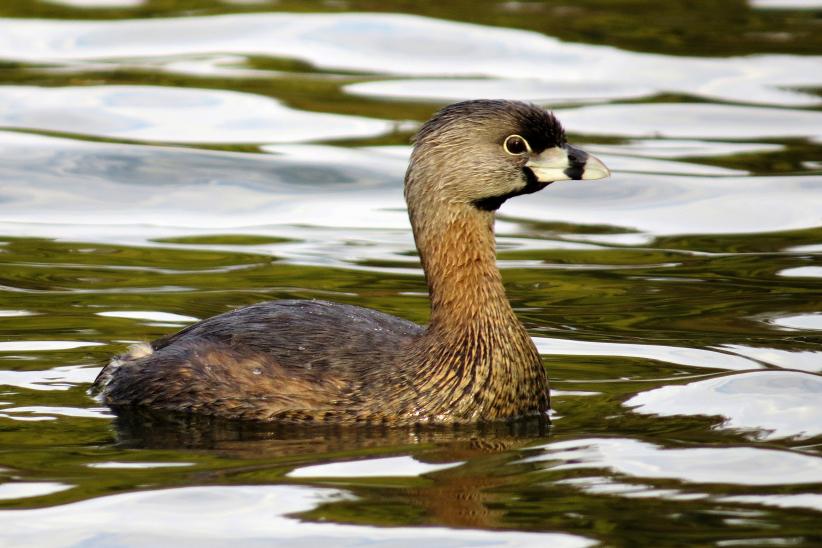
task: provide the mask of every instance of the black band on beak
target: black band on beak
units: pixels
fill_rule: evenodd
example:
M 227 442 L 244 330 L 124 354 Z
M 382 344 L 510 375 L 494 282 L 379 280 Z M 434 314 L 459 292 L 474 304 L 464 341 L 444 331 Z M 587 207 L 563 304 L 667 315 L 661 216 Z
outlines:
M 581 180 L 585 170 L 586 163 L 589 157 L 589 154 L 581 149 L 568 145 L 567 145 L 563 148 L 567 151 L 569 167 L 564 170 L 564 174 L 568 176 L 569 179 L 576 180 Z

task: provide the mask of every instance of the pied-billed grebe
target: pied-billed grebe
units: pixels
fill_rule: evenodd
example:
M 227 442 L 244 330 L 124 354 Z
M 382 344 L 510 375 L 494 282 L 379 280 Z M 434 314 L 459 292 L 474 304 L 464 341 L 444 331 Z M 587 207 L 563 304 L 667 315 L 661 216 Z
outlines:
M 137 407 L 210 415 L 232 419 L 310 423 L 375 423 L 402 424 L 489 421 L 544 414 L 549 408 L 548 380 L 538 352 L 508 302 L 495 258 L 494 212 L 507 198 L 535 192 L 558 180 L 603 178 L 610 174 L 601 161 L 567 144 L 563 129 L 553 115 L 536 106 L 518 102 L 483 100 L 456 103 L 441 110 L 419 130 L 405 179 L 405 194 L 414 235 L 430 292 L 431 316 L 428 328 L 373 310 L 332 302 L 291 300 L 264 302 L 212 317 L 149 344 L 140 344 L 110 361 L 94 383 L 105 403 L 114 408 Z

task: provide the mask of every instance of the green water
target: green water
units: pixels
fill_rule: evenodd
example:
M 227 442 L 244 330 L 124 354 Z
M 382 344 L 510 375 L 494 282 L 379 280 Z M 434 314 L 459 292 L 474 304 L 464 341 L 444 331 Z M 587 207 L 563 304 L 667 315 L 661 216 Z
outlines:
M 0 335 L 0 546 L 76 546 L 274 544 L 492 546 L 720 546 L 822 543 L 819 520 L 822 503 L 822 149 L 820 9 L 757 10 L 743 2 L 544 2 L 249 3 L 153 0 L 82 9 L 67 2 L 8 1 L 0 9 Z M 498 216 L 499 260 L 510 301 L 542 353 L 552 384 L 553 424 L 547 431 L 530 424 L 460 429 L 284 429 L 161 416 L 114 417 L 85 393 L 104 362 L 131 343 L 155 339 L 199 319 L 267 299 L 318 298 L 370 307 L 424 324 L 429 316 L 426 289 L 405 216 L 401 188 L 409 138 L 438 106 L 463 97 L 490 93 L 555 106 L 573 141 L 596 153 L 615 171 L 611 180 L 563 183 L 504 205 Z

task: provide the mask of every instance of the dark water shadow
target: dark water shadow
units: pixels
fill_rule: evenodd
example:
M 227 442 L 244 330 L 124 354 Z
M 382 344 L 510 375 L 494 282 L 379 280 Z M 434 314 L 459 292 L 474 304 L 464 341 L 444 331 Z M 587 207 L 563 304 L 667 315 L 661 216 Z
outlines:
M 305 455 L 416 445 L 435 445 L 449 448 L 447 460 L 466 457 L 471 453 L 503 451 L 547 440 L 551 427 L 549 419 L 537 417 L 508 422 L 500 422 L 469 425 L 420 425 L 409 427 L 377 425 L 303 425 L 234 421 L 214 417 L 139 409 L 117 409 L 114 424 L 117 446 L 131 449 L 194 449 L 227 451 L 235 458 L 254 458 Z M 461 457 L 456 455 L 468 451 Z

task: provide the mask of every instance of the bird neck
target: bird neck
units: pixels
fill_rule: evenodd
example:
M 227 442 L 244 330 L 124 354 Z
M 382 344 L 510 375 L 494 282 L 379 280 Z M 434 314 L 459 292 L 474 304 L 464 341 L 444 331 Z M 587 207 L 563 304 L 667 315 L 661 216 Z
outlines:
M 425 216 L 410 207 L 412 224 L 431 299 L 431 316 L 429 330 L 441 336 L 457 336 L 470 330 L 475 337 L 481 338 L 489 331 L 512 323 L 520 325 L 507 299 L 500 273 L 496 265 L 496 254 L 493 213 L 480 210 L 469 204 L 426 204 Z
M 414 412 L 444 420 L 491 420 L 545 411 L 548 407 L 548 383 L 537 349 L 509 304 L 496 263 L 492 213 L 479 210 L 472 205 L 458 206 L 427 204 L 423 210 L 408 202 L 418 249 L 425 272 L 431 299 L 431 321 L 426 331 L 407 348 L 402 357 L 411 376 L 401 377 L 404 388 L 411 387 L 418 396 Z

